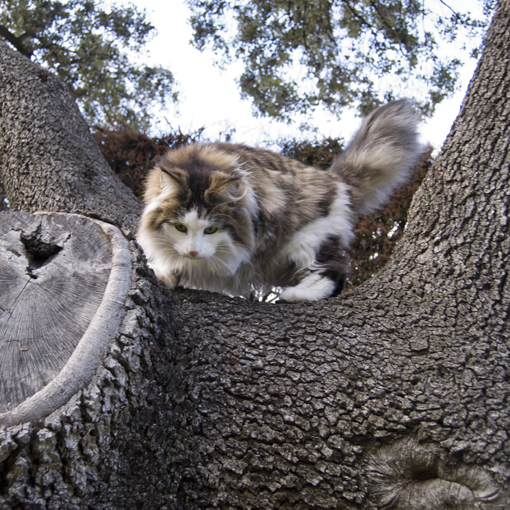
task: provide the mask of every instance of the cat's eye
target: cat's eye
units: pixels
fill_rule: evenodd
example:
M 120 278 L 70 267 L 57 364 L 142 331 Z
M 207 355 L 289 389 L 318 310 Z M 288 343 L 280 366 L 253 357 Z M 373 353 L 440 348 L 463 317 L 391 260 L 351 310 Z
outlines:
M 212 226 L 205 228 L 204 231 L 205 234 L 212 234 L 214 233 L 219 229 L 215 226 Z
M 175 225 L 174 225 L 177 230 L 181 232 L 187 232 L 187 227 L 184 225 L 180 223 L 175 223 Z

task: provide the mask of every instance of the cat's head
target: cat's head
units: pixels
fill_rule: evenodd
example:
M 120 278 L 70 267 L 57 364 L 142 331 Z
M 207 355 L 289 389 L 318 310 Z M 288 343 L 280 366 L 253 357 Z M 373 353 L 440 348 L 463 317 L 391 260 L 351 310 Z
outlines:
M 142 216 L 139 234 L 152 235 L 158 246 L 167 253 L 184 259 L 197 260 L 216 258 L 222 260 L 235 253 L 250 251 L 254 243 L 253 223 L 252 219 L 257 207 L 252 189 L 245 172 L 240 166 L 236 157 L 221 150 L 212 145 L 193 145 L 168 152 L 148 175 L 144 197 L 146 206 Z

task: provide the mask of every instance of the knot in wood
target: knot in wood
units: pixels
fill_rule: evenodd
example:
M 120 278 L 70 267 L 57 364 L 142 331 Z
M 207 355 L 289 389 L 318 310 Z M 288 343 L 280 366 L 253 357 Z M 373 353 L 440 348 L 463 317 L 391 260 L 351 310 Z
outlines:
M 466 465 L 450 456 L 438 446 L 426 443 L 420 443 L 411 437 L 383 447 L 371 454 L 368 463 L 368 477 L 371 487 L 371 495 L 383 509 L 394 510 L 445 510 L 449 509 L 476 510 L 505 510 L 508 502 L 502 490 L 487 471 L 477 465 Z

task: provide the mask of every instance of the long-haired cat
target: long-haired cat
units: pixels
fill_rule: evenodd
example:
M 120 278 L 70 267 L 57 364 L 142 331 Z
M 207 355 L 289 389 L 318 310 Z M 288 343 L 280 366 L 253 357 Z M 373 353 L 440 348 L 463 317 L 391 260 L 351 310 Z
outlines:
M 171 289 L 177 285 L 243 296 L 261 295 L 275 288 L 281 289 L 279 299 L 290 302 L 327 298 L 340 292 L 349 265 L 344 252 L 353 235 L 353 226 L 357 215 L 374 211 L 386 201 L 393 190 L 405 180 L 422 153 L 417 131 L 418 117 L 407 101 L 397 101 L 379 108 L 367 117 L 344 152 L 336 157 L 328 171 L 313 168 L 270 151 L 227 143 L 196 144 L 167 152 L 148 175 L 144 198 L 145 206 L 137 237 L 156 275 Z

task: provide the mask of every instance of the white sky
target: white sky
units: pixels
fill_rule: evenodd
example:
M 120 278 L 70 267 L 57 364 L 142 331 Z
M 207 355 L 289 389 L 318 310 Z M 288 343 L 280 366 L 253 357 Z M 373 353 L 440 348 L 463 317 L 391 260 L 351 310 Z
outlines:
M 145 9 L 148 17 L 159 33 L 148 45 L 148 56 L 150 64 L 164 66 L 172 71 L 176 80 L 180 96 L 179 104 L 168 112 L 155 112 L 159 120 L 158 127 L 162 133 L 180 128 L 184 134 L 205 127 L 204 137 L 214 140 L 231 129 L 235 128 L 234 142 L 266 146 L 280 137 L 304 139 L 307 134 L 300 135 L 299 122 L 290 125 L 254 117 L 250 101 L 241 101 L 236 79 L 242 72 L 241 64 L 234 64 L 224 71 L 213 64 L 214 54 L 203 53 L 191 47 L 192 30 L 188 23 L 189 11 L 183 0 L 136 0 L 139 9 Z M 422 126 L 422 137 L 424 142 L 430 142 L 436 150 L 440 148 L 458 112 L 468 84 L 476 66 L 475 60 L 465 64 L 461 72 L 462 88 L 453 98 L 445 101 L 437 107 L 436 114 Z M 347 142 L 361 121 L 351 112 L 347 112 L 339 119 L 324 113 L 314 115 L 312 122 L 318 129 L 318 139 L 328 136 L 336 138 L 343 137 Z

